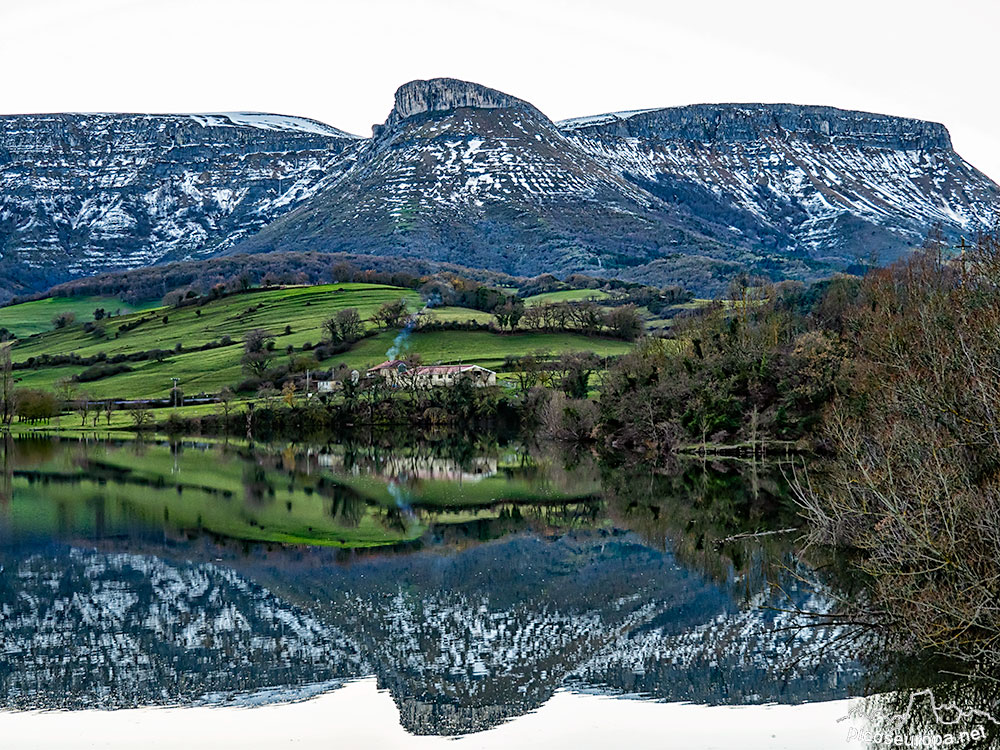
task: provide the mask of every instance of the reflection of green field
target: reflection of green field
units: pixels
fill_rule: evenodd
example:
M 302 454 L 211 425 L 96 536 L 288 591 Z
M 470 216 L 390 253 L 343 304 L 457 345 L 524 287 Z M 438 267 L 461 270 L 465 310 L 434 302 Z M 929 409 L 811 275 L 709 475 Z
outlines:
M 295 466 L 296 454 L 268 454 L 264 460 L 253 460 L 219 448 L 203 450 L 189 447 L 175 456 L 166 445 L 88 446 L 73 444 L 15 470 L 13 499 L 0 520 L 0 528 L 7 527 L 20 534 L 82 536 L 118 534 L 137 529 L 160 529 L 177 534 L 204 532 L 243 541 L 357 547 L 388 545 L 417 539 L 431 526 L 454 525 L 498 517 L 513 505 L 544 506 L 586 498 L 596 492 L 596 485 L 586 484 L 565 491 L 541 479 L 499 475 L 475 481 L 414 480 L 391 492 L 388 479 L 368 474 L 337 473 L 327 469 L 304 472 Z
M 87 535 L 121 533 L 138 526 L 171 528 L 179 532 L 203 532 L 244 541 L 355 547 L 386 545 L 417 538 L 423 531 L 421 524 L 409 524 L 393 530 L 384 514 L 368 507 L 355 526 L 339 525 L 328 511 L 329 501 L 317 495 L 277 492 L 260 505 L 247 504 L 238 496 L 227 497 L 192 489 L 143 487 L 138 491 L 133 487 L 84 481 L 78 484 L 29 485 L 27 481 L 19 479 L 14 483 L 15 497 L 7 516 L 11 528 L 20 533 Z
M 420 479 L 401 485 L 399 489 L 405 503 L 416 509 L 443 509 L 471 507 L 486 507 L 505 502 L 526 503 L 542 503 L 565 502 L 587 498 L 598 492 L 597 482 L 574 487 L 572 491 L 561 490 L 547 484 L 495 476 L 473 481 L 458 482 L 454 481 Z M 340 481 L 363 495 L 381 503 L 390 504 L 396 501 L 385 480 L 374 477 L 341 477 Z

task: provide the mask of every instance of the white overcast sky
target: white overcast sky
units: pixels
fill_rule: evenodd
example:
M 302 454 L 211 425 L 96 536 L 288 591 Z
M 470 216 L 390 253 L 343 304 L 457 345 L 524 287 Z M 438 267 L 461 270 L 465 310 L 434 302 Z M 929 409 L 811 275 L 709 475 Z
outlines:
M 628 109 L 706 102 L 788 102 L 830 105 L 942 121 L 949 127 L 958 152 L 995 179 L 1000 179 L 1000 99 L 997 94 L 1000 0 L 695 0 L 647 2 L 632 0 L 350 0 L 0 0 L 0 113 L 71 111 L 189 112 L 255 110 L 308 116 L 364 136 L 389 113 L 395 88 L 410 79 L 446 76 L 473 80 L 529 100 L 554 119 Z

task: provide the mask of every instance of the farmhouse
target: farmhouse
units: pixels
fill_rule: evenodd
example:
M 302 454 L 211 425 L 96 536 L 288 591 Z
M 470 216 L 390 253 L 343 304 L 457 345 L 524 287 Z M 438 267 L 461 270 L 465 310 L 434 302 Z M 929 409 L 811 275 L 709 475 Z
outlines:
M 496 372 L 476 365 L 436 365 L 411 367 L 399 360 L 391 360 L 382 363 L 368 371 L 367 377 L 382 377 L 387 384 L 394 386 L 410 386 L 421 388 L 452 386 L 464 379 L 479 387 L 492 386 L 496 385 Z

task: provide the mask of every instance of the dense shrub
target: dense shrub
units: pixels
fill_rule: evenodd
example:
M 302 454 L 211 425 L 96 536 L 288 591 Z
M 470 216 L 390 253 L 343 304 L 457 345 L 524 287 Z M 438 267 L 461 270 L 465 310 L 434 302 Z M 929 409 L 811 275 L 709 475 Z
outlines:
M 823 432 L 835 457 L 822 476 L 800 484 L 800 498 L 811 520 L 812 541 L 855 548 L 855 562 L 871 579 L 870 598 L 853 602 L 855 619 L 892 625 L 889 631 L 905 644 L 967 658 L 975 665 L 994 669 L 1000 659 L 1000 468 L 1000 239 L 986 237 L 959 262 L 948 260 L 940 249 L 932 248 L 892 267 L 870 272 L 861 285 L 859 302 L 834 317 L 843 317 L 849 387 L 834 401 Z
M 33 423 L 40 421 L 47 421 L 59 414 L 59 402 L 55 395 L 47 391 L 36 389 L 16 389 L 14 393 L 15 403 L 15 413 L 19 421 L 25 421 Z
M 133 368 L 126 364 L 122 363 L 113 364 L 109 363 L 100 363 L 87 368 L 80 373 L 74 376 L 73 379 L 78 382 L 90 382 L 127 372 L 131 372 Z

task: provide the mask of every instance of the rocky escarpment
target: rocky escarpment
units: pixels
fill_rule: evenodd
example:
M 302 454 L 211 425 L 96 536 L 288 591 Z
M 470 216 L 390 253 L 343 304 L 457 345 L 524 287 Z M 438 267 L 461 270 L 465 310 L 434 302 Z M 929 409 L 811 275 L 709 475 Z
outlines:
M 642 110 L 566 120 L 558 123 L 564 131 L 592 137 L 618 137 L 721 144 L 757 141 L 779 135 L 803 137 L 818 136 L 831 139 L 830 143 L 847 143 L 905 150 L 951 149 L 952 145 L 948 130 L 939 123 L 817 106 L 805 106 L 790 104 L 700 104 L 673 108 Z
M 563 121 L 559 125 L 576 146 L 667 203 L 673 204 L 707 227 L 707 232 L 721 241 L 777 250 L 781 255 L 842 269 L 861 259 L 889 261 L 921 243 L 931 227 L 940 226 L 951 237 L 970 236 L 994 226 L 1000 216 L 1000 188 L 953 151 L 947 128 L 937 123 L 822 107 L 787 105 L 705 105 L 621 113 Z
M 821 107 L 784 104 L 721 104 L 631 111 L 553 122 L 528 102 L 478 84 L 444 78 L 409 82 L 397 90 L 394 107 L 373 138 L 361 139 L 303 118 L 241 113 L 209 115 L 48 115 L 0 117 L 0 300 L 20 291 L 38 291 L 65 279 L 104 271 L 225 253 L 312 250 L 413 257 L 432 262 L 452 262 L 520 275 L 582 272 L 661 284 L 678 283 L 704 295 L 717 292 L 739 271 L 807 281 L 872 260 L 888 261 L 919 245 L 934 226 L 953 240 L 992 229 L 1000 219 L 1000 187 L 955 153 L 946 128 L 936 123 Z
M 383 125 L 376 124 L 373 128 L 375 138 L 403 120 L 423 113 L 442 112 L 449 110 L 463 108 L 495 109 L 499 108 L 520 109 L 544 120 L 545 116 L 529 103 L 505 93 L 471 82 L 446 78 L 415 80 L 401 86 L 396 90 L 394 108 Z
M 245 113 L 194 115 L 67 114 L 0 116 L 0 298 L 24 291 L 37 291 L 57 282 L 101 271 L 139 267 L 168 259 L 211 254 L 255 232 L 313 194 L 325 181 L 335 176 L 360 139 L 305 118 Z
M 656 284 L 677 283 L 704 294 L 716 293 L 736 272 L 749 271 L 777 279 L 811 280 L 871 260 L 889 261 L 921 243 L 931 228 L 939 225 L 951 237 L 989 229 L 999 217 L 1000 188 L 954 153 L 946 128 L 935 123 L 820 107 L 789 105 L 706 105 L 611 114 L 553 123 L 530 104 L 491 89 L 450 79 L 411 82 L 398 90 L 395 107 L 373 141 L 341 177 L 307 203 L 237 247 L 241 251 L 316 249 L 412 256 L 481 266 L 527 276 L 543 272 L 613 275 Z
M 663 203 L 606 165 L 574 146 L 547 117 L 522 101 L 485 88 L 447 80 L 407 84 L 397 94 L 397 105 L 377 134 L 344 174 L 309 201 L 236 247 L 231 252 L 263 252 L 313 249 L 425 258 L 531 276 L 545 271 L 563 274 L 582 271 L 610 276 L 657 259 L 665 246 L 687 254 L 724 252 L 711 240 L 673 220 Z

